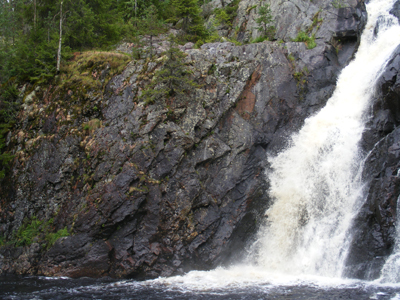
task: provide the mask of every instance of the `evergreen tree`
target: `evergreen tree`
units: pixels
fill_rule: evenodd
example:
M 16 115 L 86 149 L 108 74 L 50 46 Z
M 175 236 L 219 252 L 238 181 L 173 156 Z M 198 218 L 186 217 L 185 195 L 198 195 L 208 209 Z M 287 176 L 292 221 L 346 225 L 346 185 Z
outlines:
M 8 80 L 8 78 L 17 76 L 20 81 L 29 81 L 46 80 L 55 74 L 60 38 L 60 22 L 62 20 L 62 37 L 61 42 L 63 55 L 67 55 L 73 50 L 81 50 L 96 47 L 103 47 L 113 45 L 121 39 L 122 20 L 114 0 L 63 0 L 63 18 L 60 20 L 60 5 L 62 0 L 42 0 L 38 1 L 14 0 L 0 0 L 0 84 Z
M 6 151 L 6 137 L 9 131 L 12 126 L 19 109 L 19 103 L 17 103 L 18 93 L 16 86 L 13 81 L 9 81 L 0 87 L 0 180 L 4 178 L 14 156 L 10 154 Z
M 74 49 L 83 49 L 97 47 L 102 47 L 114 44 L 120 39 L 121 34 L 120 25 L 122 22 L 116 10 L 112 8 L 113 1 L 109 0 L 69 0 L 64 2 L 64 9 L 66 13 L 64 44 Z
M 144 18 L 141 20 L 140 25 L 141 33 L 145 35 L 149 35 L 150 37 L 149 43 L 150 53 L 150 58 L 152 58 L 153 54 L 153 42 L 152 44 L 153 37 L 158 35 L 164 32 L 165 31 L 165 27 L 163 22 L 159 20 L 158 19 L 156 6 L 152 5 L 146 9 L 144 13 Z
M 269 25 L 272 21 L 273 19 L 269 5 L 270 4 L 265 4 L 267 5 L 260 6 L 258 12 L 259 17 L 255 20 L 259 27 L 257 27 L 258 30 L 263 31 L 265 37 L 272 39 L 274 34 L 274 27 Z
M 198 85 L 189 78 L 191 72 L 184 63 L 185 54 L 177 48 L 173 37 L 171 35 L 170 40 L 170 45 L 166 53 L 166 60 L 162 68 L 156 72 L 151 83 L 147 87 L 145 91 L 143 92 L 142 97 L 147 103 L 153 103 L 158 100 L 164 99 L 170 99 L 174 98 L 176 100 L 183 98 L 194 90 Z
M 198 0 L 171 0 L 174 8 L 176 20 L 174 21 L 182 21 L 182 28 L 184 32 L 188 35 L 188 39 L 196 41 L 200 38 L 204 38 L 207 34 L 204 24 L 204 22 L 200 15 L 201 11 L 198 5 Z

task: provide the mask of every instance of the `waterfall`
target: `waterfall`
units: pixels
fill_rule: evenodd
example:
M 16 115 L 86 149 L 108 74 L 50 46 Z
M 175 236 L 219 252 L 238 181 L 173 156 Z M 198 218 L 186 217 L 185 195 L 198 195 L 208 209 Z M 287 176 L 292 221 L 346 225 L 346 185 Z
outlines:
M 267 222 L 260 232 L 252 253 L 255 263 L 268 271 L 294 275 L 306 274 L 333 277 L 341 277 L 350 239 L 349 229 L 353 218 L 362 201 L 362 183 L 360 179 L 361 165 L 363 155 L 358 147 L 367 118 L 367 112 L 377 79 L 400 40 L 400 27 L 397 20 L 388 13 L 394 2 L 393 0 L 371 0 L 367 6 L 368 22 L 361 38 L 360 46 L 355 58 L 340 74 L 335 91 L 323 109 L 317 114 L 305 120 L 303 128 L 290 139 L 289 146 L 276 156 L 269 158 L 272 170 L 268 175 L 271 185 L 269 193 L 274 202 L 266 213 Z

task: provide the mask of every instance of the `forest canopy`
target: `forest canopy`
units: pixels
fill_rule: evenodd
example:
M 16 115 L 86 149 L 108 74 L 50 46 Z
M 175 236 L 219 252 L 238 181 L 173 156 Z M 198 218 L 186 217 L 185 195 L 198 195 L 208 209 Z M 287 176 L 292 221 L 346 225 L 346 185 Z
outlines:
M 73 52 L 94 49 L 106 50 L 122 41 L 131 41 L 136 37 L 142 35 L 156 35 L 165 31 L 168 26 L 176 26 L 184 32 L 180 41 L 196 41 L 207 37 L 208 33 L 204 25 L 204 20 L 201 16 L 201 5 L 210 1 L 184 0 L 0 0 L 0 84 L 3 85 L 11 79 L 16 79 L 20 82 L 43 82 L 53 77 L 57 72 L 57 54 L 61 54 L 60 60 L 65 61 L 71 56 Z M 150 27 L 149 24 L 158 24 Z

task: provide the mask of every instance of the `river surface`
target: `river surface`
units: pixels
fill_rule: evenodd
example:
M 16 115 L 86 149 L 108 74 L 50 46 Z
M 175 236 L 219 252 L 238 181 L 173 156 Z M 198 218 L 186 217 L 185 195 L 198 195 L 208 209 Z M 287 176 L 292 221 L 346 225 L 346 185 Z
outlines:
M 384 285 L 372 282 L 318 277 L 310 277 L 302 279 L 275 274 L 266 279 L 267 275 L 260 271 L 253 270 L 253 274 L 247 274 L 249 271 L 244 267 L 242 273 L 240 268 L 236 267 L 236 275 L 232 275 L 232 270 L 219 269 L 207 272 L 194 271 L 182 276 L 143 281 L 124 280 L 120 281 L 105 278 L 97 279 L 83 278 L 79 279 L 35 277 L 14 277 L 0 278 L 0 299 L 98 299 L 217 299 L 327 299 L 400 299 L 400 284 Z

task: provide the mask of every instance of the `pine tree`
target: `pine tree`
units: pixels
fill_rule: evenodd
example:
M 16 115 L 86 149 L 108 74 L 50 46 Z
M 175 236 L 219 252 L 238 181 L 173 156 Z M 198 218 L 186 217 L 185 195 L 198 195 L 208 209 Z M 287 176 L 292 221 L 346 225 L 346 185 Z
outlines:
M 166 53 L 166 60 L 162 68 L 156 72 L 151 83 L 147 87 L 145 91 L 143 92 L 142 97 L 147 103 L 153 103 L 158 100 L 165 99 L 173 99 L 177 100 L 183 98 L 194 90 L 198 85 L 189 78 L 191 72 L 184 63 L 185 54 L 177 48 L 173 37 L 171 35 L 170 40 L 170 45 Z

